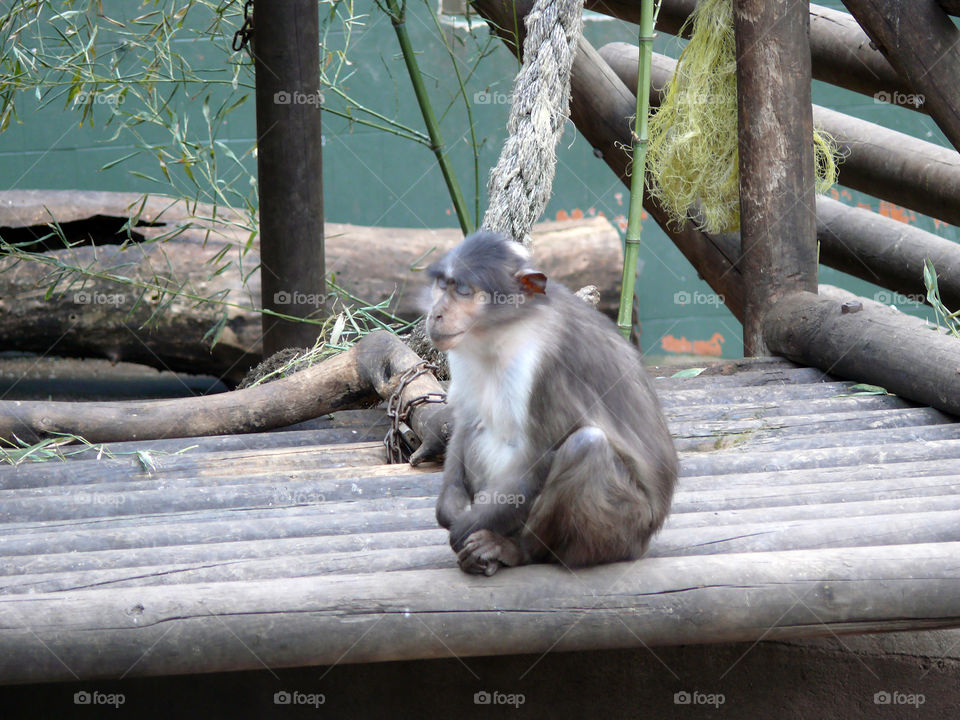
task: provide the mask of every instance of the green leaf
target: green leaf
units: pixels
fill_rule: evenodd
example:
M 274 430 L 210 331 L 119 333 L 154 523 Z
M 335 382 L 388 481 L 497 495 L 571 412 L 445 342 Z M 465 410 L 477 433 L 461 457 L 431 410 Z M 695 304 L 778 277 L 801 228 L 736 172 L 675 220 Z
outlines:
M 699 376 L 706 368 L 690 368 L 676 372 L 670 377 L 674 378 L 691 378 Z

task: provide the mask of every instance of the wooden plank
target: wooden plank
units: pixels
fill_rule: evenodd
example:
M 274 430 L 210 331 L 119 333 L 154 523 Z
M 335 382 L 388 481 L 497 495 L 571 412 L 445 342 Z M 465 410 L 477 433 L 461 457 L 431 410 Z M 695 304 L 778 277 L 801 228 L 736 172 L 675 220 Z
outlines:
M 424 658 L 790 638 L 914 628 L 954 627 L 960 625 L 959 543 L 930 544 L 651 559 L 568 572 L 553 566 L 529 566 L 487 578 L 440 570 L 287 579 L 282 585 L 273 581 L 85 591 L 0 597 L 0 678 L 9 683 L 219 671 Z

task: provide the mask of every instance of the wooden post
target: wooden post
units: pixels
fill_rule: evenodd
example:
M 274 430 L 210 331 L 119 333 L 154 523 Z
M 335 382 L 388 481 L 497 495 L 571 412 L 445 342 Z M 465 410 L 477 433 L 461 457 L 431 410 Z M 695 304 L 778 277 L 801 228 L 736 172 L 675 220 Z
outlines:
M 740 195 L 741 223 L 741 270 L 745 281 L 744 355 L 769 355 L 763 340 L 763 315 L 781 295 L 802 290 L 817 292 L 817 266 L 811 96 L 811 73 L 809 43 L 809 16 L 807 4 L 786 0 L 733 0 L 737 55 Z
M 262 296 L 263 308 L 294 317 L 323 317 L 325 293 L 323 227 L 321 129 L 321 101 L 319 75 L 319 21 L 316 1 L 293 0 L 282 3 L 255 3 L 253 56 L 255 61 Z M 320 326 L 284 320 L 264 313 L 262 317 L 264 357 L 284 348 L 313 346 Z
M 845 5 L 891 64 L 910 85 L 915 93 L 923 95 L 925 108 L 956 149 L 960 149 L 960 93 L 956 81 L 960 74 L 960 31 L 936 0 L 913 0 L 907 4 L 899 0 L 843 0 Z M 891 87 L 885 90 L 887 100 L 900 104 Z M 909 103 L 909 94 L 904 102 Z

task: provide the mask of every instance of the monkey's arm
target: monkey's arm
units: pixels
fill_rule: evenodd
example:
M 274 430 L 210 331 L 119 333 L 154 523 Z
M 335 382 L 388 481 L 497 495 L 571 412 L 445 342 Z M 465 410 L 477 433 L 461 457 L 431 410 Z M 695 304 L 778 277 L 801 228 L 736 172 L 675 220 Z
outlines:
M 446 450 L 442 487 L 436 507 L 436 516 L 439 524 L 443 527 L 449 529 L 458 517 L 468 510 L 471 505 L 471 497 L 467 487 L 467 479 L 463 460 L 464 442 L 464 432 L 458 432 L 455 428 Z

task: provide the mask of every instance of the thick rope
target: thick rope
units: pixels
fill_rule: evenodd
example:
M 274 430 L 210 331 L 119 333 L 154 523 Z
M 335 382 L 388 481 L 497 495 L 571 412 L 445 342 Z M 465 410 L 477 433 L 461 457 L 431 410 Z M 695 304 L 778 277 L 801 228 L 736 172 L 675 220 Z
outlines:
M 512 105 L 507 127 L 509 135 L 488 181 L 489 205 L 482 225 L 486 229 L 505 234 L 528 246 L 531 227 L 542 214 L 550 197 L 556 164 L 555 150 L 569 112 L 570 92 L 570 73 L 582 31 L 583 0 L 537 0 L 525 20 L 526 36 L 523 47 L 523 64 L 514 84 Z

